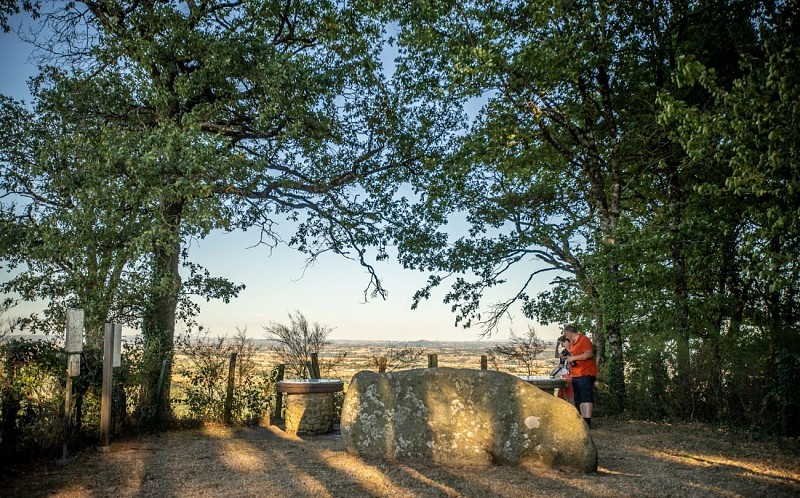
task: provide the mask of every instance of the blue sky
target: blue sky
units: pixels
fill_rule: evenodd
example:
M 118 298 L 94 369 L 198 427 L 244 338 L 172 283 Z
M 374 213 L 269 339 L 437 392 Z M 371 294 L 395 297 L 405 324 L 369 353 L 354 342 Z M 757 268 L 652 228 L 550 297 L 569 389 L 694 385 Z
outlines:
M 477 340 L 481 334 L 479 328 L 465 329 L 454 326 L 455 317 L 450 310 L 450 305 L 441 303 L 446 287 L 433 292 L 430 300 L 424 302 L 415 310 L 410 310 L 413 294 L 426 283 L 427 274 L 404 270 L 393 261 L 375 263 L 375 267 L 389 293 L 387 301 L 377 298 L 365 303 L 363 291 L 370 278 L 357 262 L 333 255 L 323 255 L 313 267 L 305 268 L 306 255 L 285 246 L 279 246 L 271 251 L 263 246 L 253 247 L 258 241 L 256 232 L 223 233 L 219 231 L 200 241 L 191 241 L 190 258 L 205 267 L 212 273 L 246 285 L 239 298 L 228 304 L 220 302 L 201 303 L 200 322 L 215 335 L 229 335 L 239 328 L 247 327 L 248 337 L 263 338 L 262 326 L 274 322 L 288 322 L 288 314 L 299 309 L 311 322 L 318 322 L 334 329 L 330 338 L 404 341 L 421 339 L 434 340 Z M 14 32 L 0 35 L 0 93 L 17 98 L 29 99 L 26 81 L 37 70 L 30 60 L 32 46 L 22 43 Z M 513 321 L 505 320 L 491 339 L 500 340 L 507 338 L 511 328 L 519 335 L 526 333 L 529 322 L 534 325 L 539 337 L 553 340 L 558 334 L 557 325 L 543 326 L 526 320 L 519 309 L 514 309 Z M 519 290 L 511 282 L 497 290 L 485 303 L 497 302 Z M 27 314 L 42 307 L 36 304 L 24 304 L 10 314 Z M 545 277 L 538 281 L 538 286 L 547 286 Z M 290 234 L 291 225 L 285 224 L 283 228 Z M 12 27 L 19 23 L 18 19 L 12 19 Z M 520 275 L 519 284 L 526 276 Z

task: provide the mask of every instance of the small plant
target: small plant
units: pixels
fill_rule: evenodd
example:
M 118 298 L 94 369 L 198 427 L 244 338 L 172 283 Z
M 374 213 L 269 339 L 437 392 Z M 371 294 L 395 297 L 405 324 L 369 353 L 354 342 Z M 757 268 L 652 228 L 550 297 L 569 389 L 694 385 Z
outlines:
M 290 325 L 271 322 L 269 326 L 263 327 L 268 339 L 275 343 L 269 347 L 275 354 L 279 362 L 285 364 L 288 371 L 299 378 L 310 378 L 310 373 L 307 366 L 312 353 L 318 354 L 331 343 L 327 338 L 333 329 L 316 323 L 310 324 L 304 315 L 299 311 L 295 311 L 294 315 L 289 313 Z
M 41 340 L 30 340 L 19 338 L 12 338 L 0 343 L 0 461 L 11 461 L 19 454 L 34 453 L 43 449 L 50 450 L 57 448 L 61 441 L 63 422 L 61 416 L 63 412 L 63 387 L 66 362 L 61 348 L 52 342 Z
M 386 371 L 393 371 L 411 367 L 420 362 L 425 358 L 427 351 L 423 348 L 409 346 L 408 343 L 400 346 L 390 343 L 388 348 L 370 356 L 366 364 L 367 368 L 373 368 L 377 371 L 380 367 L 380 358 L 386 358 Z
M 544 350 L 546 345 L 544 340 L 539 339 L 533 327 L 529 325 L 527 334 L 522 337 L 518 336 L 511 330 L 509 343 L 499 344 L 488 350 L 487 353 L 490 357 L 497 357 L 502 358 L 508 361 L 512 361 L 523 367 L 529 377 L 532 375 L 535 360 Z
M 187 380 L 180 400 L 186 405 L 191 416 L 202 421 L 223 421 L 229 372 L 232 353 L 236 353 L 236 368 L 232 410 L 233 420 L 244 423 L 255 423 L 265 414 L 269 412 L 271 404 L 270 395 L 272 382 L 269 373 L 258 373 L 254 357 L 257 351 L 254 343 L 246 337 L 246 330 L 237 329 L 237 334 L 231 339 L 210 337 L 208 331 L 198 338 L 180 337 L 177 342 L 179 352 L 183 357 L 177 368 L 177 372 Z

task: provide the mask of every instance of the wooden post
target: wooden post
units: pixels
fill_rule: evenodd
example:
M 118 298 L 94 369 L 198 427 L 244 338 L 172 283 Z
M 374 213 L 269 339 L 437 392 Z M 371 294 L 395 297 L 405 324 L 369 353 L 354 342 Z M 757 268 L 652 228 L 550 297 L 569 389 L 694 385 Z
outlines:
M 104 452 L 110 450 L 111 403 L 111 397 L 113 381 L 113 368 L 112 364 L 113 360 L 114 338 L 114 324 L 106 323 L 104 330 L 104 348 L 102 378 L 101 399 L 100 434 L 100 441 L 97 449 Z
M 163 360 L 159 380 L 158 380 L 156 401 L 155 414 L 155 419 L 158 420 L 159 418 L 160 410 L 162 402 L 161 397 L 162 399 L 163 387 L 166 379 L 166 373 L 170 364 L 170 360 L 168 359 Z
M 387 358 L 382 356 L 378 359 L 378 369 L 379 373 L 383 373 L 386 372 L 387 364 Z
M 237 356 L 237 352 L 233 352 L 230 356 L 229 370 L 226 399 L 224 409 L 224 424 L 231 424 L 232 415 L 233 399 L 235 381 L 235 372 Z
M 80 354 L 83 349 L 83 343 L 84 313 L 82 309 L 68 309 L 66 316 L 65 339 L 65 350 L 67 354 L 67 371 L 65 391 L 64 422 L 62 452 L 62 457 L 56 460 L 56 464 L 60 466 L 68 465 L 74 461 L 74 457 L 70 456 L 68 450 L 68 442 L 71 432 L 72 390 L 72 377 L 80 375 Z
M 121 350 L 122 324 L 114 324 L 113 349 L 113 359 L 112 366 L 115 368 L 121 366 Z
M 438 367 L 438 354 L 434 353 L 432 354 L 428 354 L 428 368 L 434 368 Z
M 64 430 L 62 450 L 62 458 L 56 460 L 57 465 L 62 466 L 68 465 L 74 461 L 74 458 L 69 455 L 67 443 L 71 432 L 71 419 L 72 377 L 68 374 L 66 378 L 65 395 L 64 426 Z
M 318 358 L 318 353 L 311 353 L 310 355 L 311 359 L 311 363 L 310 376 L 313 379 L 320 379 L 321 377 Z
M 274 415 L 273 420 L 280 420 L 282 412 L 282 393 L 277 391 L 277 382 L 284 380 L 285 369 L 285 365 L 280 363 L 277 367 L 275 398 L 276 399 Z
M 480 366 L 481 370 L 487 370 L 488 368 L 488 359 L 487 355 L 482 355 L 480 359 Z

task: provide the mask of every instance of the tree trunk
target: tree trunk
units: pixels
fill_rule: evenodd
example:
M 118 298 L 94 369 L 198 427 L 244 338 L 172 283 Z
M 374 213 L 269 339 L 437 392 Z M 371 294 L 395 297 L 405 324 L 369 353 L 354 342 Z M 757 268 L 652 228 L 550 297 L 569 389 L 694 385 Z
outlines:
M 688 290 L 683 239 L 683 235 L 680 230 L 682 222 L 682 193 L 676 165 L 672 165 L 669 171 L 668 192 L 671 256 L 673 268 L 673 290 L 675 306 L 674 310 L 676 349 L 676 379 L 680 398 L 677 404 L 683 416 L 690 416 L 693 409 L 691 395 L 692 391 L 690 383 L 691 374 L 690 331 Z
M 169 232 L 169 241 L 157 241 L 153 253 L 153 286 L 150 304 L 143 317 L 142 330 L 144 342 L 144 350 L 142 372 L 142 381 L 138 411 L 140 420 L 149 425 L 156 425 L 171 417 L 170 388 L 177 304 L 181 285 L 181 279 L 179 273 L 180 245 L 180 226 L 183 203 L 170 203 L 164 207 L 163 212 Z M 162 385 L 158 388 L 164 364 L 166 369 Z
M 596 361 L 599 369 L 603 369 L 607 359 L 606 346 L 606 340 L 605 327 L 602 313 L 596 310 L 594 320 L 592 342 L 594 346 L 595 350 Z
M 606 336 L 608 344 L 608 357 L 605 368 L 611 401 L 610 411 L 613 413 L 619 413 L 623 411 L 625 406 L 625 398 L 626 390 L 625 385 L 623 349 L 621 331 L 621 327 L 618 319 L 606 325 Z

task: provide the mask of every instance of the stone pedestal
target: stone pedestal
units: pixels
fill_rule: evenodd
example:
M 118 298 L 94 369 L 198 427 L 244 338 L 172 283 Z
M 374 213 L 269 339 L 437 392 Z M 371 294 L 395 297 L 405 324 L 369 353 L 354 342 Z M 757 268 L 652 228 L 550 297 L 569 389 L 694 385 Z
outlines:
M 285 427 L 287 432 L 301 434 L 323 434 L 331 431 L 334 417 L 334 402 L 333 393 L 311 393 L 307 394 L 297 394 L 287 395 L 285 414 Z
M 542 390 L 551 394 L 555 394 L 555 391 L 560 388 L 567 388 L 570 382 L 563 378 L 552 378 L 548 376 L 521 376 L 520 378 L 528 383 L 537 387 Z
M 287 432 L 299 434 L 321 434 L 330 432 L 333 426 L 335 412 L 334 401 L 334 393 L 343 391 L 343 383 L 337 380 L 321 379 L 293 379 L 278 382 L 278 391 L 286 394 L 285 427 Z

